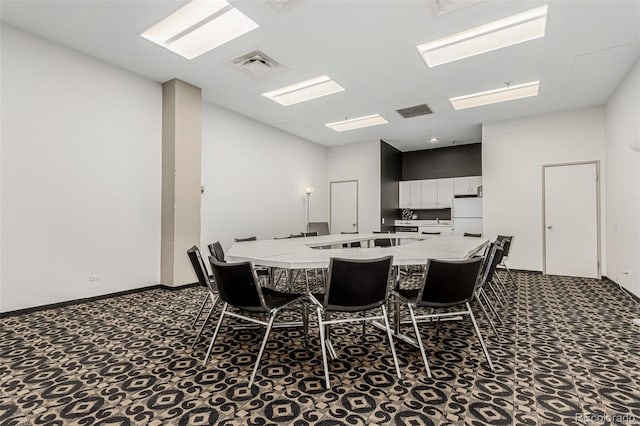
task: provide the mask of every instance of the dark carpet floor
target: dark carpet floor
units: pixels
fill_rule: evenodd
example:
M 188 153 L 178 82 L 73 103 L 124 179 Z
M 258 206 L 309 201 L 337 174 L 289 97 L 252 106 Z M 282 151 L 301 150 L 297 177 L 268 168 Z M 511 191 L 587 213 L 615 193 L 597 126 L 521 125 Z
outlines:
M 209 364 L 201 365 L 214 326 L 208 326 L 204 337 L 192 352 L 189 348 L 196 333 L 188 327 L 205 291 L 198 287 L 173 292 L 159 289 L 109 299 L 0 319 L 0 425 L 64 424 L 93 425 L 229 424 L 416 425 L 464 424 L 468 425 L 619 424 L 640 423 L 640 327 L 632 325 L 632 319 L 640 316 L 640 307 L 627 295 L 609 282 L 516 272 L 517 287 L 509 284 L 509 304 L 500 308 L 505 324 L 498 327 L 502 340 L 495 337 L 479 310 L 474 308 L 496 369 L 490 371 L 469 321 L 441 322 L 437 334 L 433 324 L 421 324 L 434 378 L 428 380 L 418 351 L 406 343 L 396 344 L 403 378 L 397 379 L 384 333 L 368 326 L 363 345 L 360 326 L 335 327 L 333 336 L 339 359 L 330 362 L 332 390 L 325 390 L 317 327 L 312 324 L 310 344 L 306 350 L 300 329 L 280 329 L 273 332 L 252 390 L 246 387 L 261 337 L 257 330 L 235 331 L 224 327 Z

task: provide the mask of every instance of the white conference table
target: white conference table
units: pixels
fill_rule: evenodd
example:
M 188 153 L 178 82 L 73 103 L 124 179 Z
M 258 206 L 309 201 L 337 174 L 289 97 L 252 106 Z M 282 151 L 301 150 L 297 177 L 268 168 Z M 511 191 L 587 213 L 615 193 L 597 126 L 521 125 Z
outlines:
M 392 255 L 396 281 L 400 279 L 399 266 L 424 265 L 429 259 L 450 260 L 464 260 L 481 251 L 488 243 L 488 239 L 473 237 L 445 236 L 414 234 L 372 234 L 338 234 L 321 236 L 239 242 L 234 243 L 225 255 L 225 259 L 232 262 L 251 261 L 255 265 L 291 270 L 298 269 L 314 269 L 328 268 L 331 258 L 368 259 Z M 394 306 L 394 336 L 417 347 L 417 342 L 400 332 L 400 322 L 398 306 Z M 402 244 L 389 247 L 371 247 L 375 239 L 411 240 Z M 339 245 L 352 242 L 366 242 L 368 247 L 354 248 L 320 248 Z M 338 358 L 328 337 L 326 342 L 331 358 Z M 283 326 L 302 325 L 296 322 L 280 324 Z M 373 323 L 378 327 L 384 329 L 384 325 Z
M 488 242 L 488 239 L 474 237 L 442 236 L 411 234 L 370 234 L 343 234 L 308 237 L 240 242 L 235 242 L 225 255 L 228 261 L 251 261 L 255 264 L 274 268 L 301 269 L 328 268 L 331 257 L 358 259 L 367 259 L 393 255 L 393 266 L 420 265 L 426 264 L 428 259 L 452 260 L 467 259 L 482 250 Z M 416 240 L 390 247 L 334 248 L 318 248 L 354 242 L 366 242 L 371 246 L 374 239 Z

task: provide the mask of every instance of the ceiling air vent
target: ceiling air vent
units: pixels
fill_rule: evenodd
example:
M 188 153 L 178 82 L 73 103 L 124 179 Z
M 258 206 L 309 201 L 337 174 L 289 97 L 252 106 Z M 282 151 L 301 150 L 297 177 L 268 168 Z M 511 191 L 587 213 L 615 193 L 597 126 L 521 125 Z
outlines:
M 276 72 L 279 72 L 287 68 L 277 62 L 259 49 L 257 48 L 236 58 L 232 59 L 228 61 L 229 64 L 247 74 L 257 80 L 261 79 Z
M 404 108 L 397 110 L 398 113 L 404 118 L 409 118 L 426 115 L 432 114 L 432 110 L 430 108 L 427 104 L 422 104 L 420 105 Z

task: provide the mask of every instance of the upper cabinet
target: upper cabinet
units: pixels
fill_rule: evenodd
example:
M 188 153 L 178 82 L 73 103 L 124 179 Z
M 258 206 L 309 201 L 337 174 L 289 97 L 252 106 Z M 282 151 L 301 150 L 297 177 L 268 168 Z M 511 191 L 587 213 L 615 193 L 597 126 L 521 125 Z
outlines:
M 421 181 L 400 181 L 399 184 L 399 208 L 405 208 L 420 209 L 422 205 L 422 192 Z
M 453 179 L 430 179 L 432 180 L 412 181 L 403 181 L 399 182 L 399 208 L 424 209 L 429 209 L 450 208 L 452 205 L 452 201 L 454 193 L 454 183 Z
M 450 179 L 437 179 L 438 197 L 437 203 L 437 208 L 451 208 L 454 196 L 454 180 L 449 178 Z
M 482 176 L 475 176 L 473 177 L 465 177 L 453 178 L 454 186 L 453 190 L 455 195 L 478 195 L 478 187 L 482 185 Z
M 421 208 L 424 209 L 434 209 L 439 207 L 437 206 L 438 200 L 438 186 L 436 180 L 425 180 L 423 181 L 418 181 L 422 183 L 421 184 L 422 201 Z

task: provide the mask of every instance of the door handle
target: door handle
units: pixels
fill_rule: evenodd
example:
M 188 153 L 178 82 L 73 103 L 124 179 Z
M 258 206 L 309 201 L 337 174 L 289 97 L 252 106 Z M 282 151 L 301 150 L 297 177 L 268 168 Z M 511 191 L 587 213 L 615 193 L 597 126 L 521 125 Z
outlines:
M 552 225 L 551 227 L 550 225 L 546 227 L 549 231 L 550 230 L 552 229 Z

